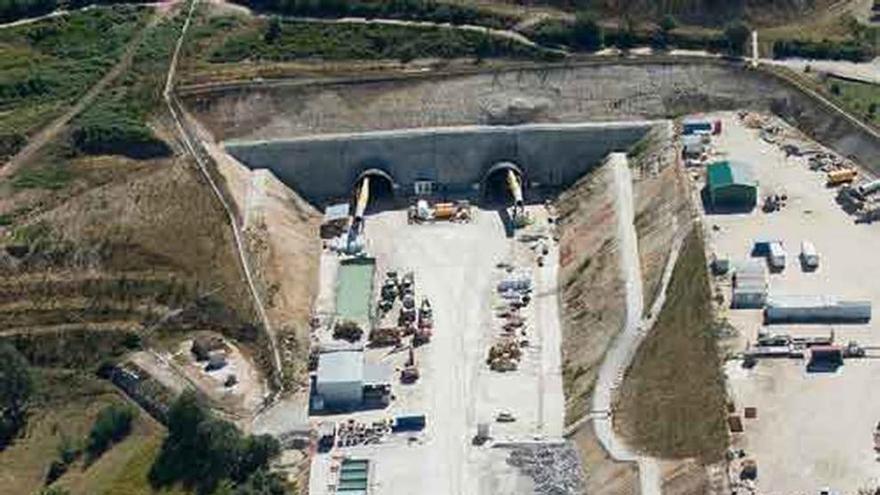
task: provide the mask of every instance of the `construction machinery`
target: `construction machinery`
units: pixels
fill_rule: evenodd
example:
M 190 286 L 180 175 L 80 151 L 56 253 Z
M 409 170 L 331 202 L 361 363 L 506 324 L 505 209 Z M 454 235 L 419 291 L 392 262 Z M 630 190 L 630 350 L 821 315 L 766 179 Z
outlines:
M 827 186 L 835 186 L 854 181 L 858 174 L 858 171 L 854 168 L 843 168 L 827 172 Z
M 369 335 L 369 341 L 371 346 L 376 347 L 395 347 L 401 344 L 402 338 L 402 331 L 396 327 L 381 327 L 372 329 Z
M 523 197 L 522 183 L 520 177 L 512 170 L 507 170 L 507 174 L 506 178 L 508 188 L 513 198 L 512 222 L 515 228 L 521 228 L 529 224 L 529 219 L 525 209 Z
M 419 371 L 416 365 L 415 355 L 413 347 L 410 347 L 408 357 L 400 376 L 401 383 L 408 384 L 414 383 L 419 379 L 420 375 Z
M 435 203 L 432 207 L 425 199 L 419 199 L 408 211 L 408 223 L 419 223 L 439 221 L 450 221 L 465 222 L 470 220 L 471 216 L 471 208 L 470 203 L 466 201 L 448 202 Z

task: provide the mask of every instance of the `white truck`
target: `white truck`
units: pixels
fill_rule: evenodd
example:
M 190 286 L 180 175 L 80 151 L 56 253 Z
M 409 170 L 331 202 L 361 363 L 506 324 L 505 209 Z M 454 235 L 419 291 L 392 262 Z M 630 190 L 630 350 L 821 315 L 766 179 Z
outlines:
M 805 240 L 801 244 L 801 250 L 800 257 L 803 268 L 807 271 L 812 271 L 817 269 L 819 265 L 819 255 L 813 243 Z
M 769 244 L 768 263 L 771 269 L 775 271 L 781 271 L 785 268 L 786 262 L 786 253 L 781 242 L 773 242 Z

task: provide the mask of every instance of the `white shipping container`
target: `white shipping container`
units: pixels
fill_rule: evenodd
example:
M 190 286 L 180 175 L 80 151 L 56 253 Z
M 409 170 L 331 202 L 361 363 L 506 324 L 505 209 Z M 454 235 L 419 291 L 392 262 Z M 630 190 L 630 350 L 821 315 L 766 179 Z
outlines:
M 868 322 L 871 317 L 871 301 L 844 301 L 834 296 L 790 296 L 770 295 L 767 300 L 765 311 L 765 320 L 769 323 L 780 322 L 799 323 L 840 322 Z

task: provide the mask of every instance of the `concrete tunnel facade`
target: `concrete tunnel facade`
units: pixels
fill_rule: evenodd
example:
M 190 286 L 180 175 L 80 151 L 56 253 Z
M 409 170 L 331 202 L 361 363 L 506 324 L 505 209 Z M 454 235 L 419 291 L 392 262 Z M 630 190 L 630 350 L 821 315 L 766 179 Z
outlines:
M 414 194 L 414 184 L 419 181 L 433 181 L 440 194 L 483 195 L 483 183 L 500 163 L 509 162 L 519 167 L 527 188 L 561 188 L 570 185 L 602 160 L 608 153 L 627 150 L 642 138 L 654 125 L 667 124 L 663 121 L 619 122 L 570 124 L 536 124 L 516 126 L 477 126 L 434 128 L 327 135 L 290 139 L 224 143 L 226 151 L 250 169 L 269 169 L 282 181 L 315 205 L 349 197 L 356 182 L 366 174 L 378 175 L 391 180 L 396 195 L 406 197 Z

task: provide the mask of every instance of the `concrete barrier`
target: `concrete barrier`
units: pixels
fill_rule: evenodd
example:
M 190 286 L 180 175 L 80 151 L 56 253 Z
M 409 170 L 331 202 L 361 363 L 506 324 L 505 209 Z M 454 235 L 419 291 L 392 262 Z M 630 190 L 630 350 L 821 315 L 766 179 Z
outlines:
M 225 150 L 251 169 L 269 169 L 280 179 L 312 203 L 321 204 L 335 198 L 348 196 L 360 175 L 370 169 L 382 171 L 392 178 L 396 192 L 404 197 L 412 194 L 415 181 L 434 181 L 441 193 L 479 193 L 482 182 L 491 168 L 499 162 L 510 161 L 521 167 L 528 187 L 564 188 L 588 171 L 610 152 L 627 150 L 644 136 L 651 127 L 662 121 L 631 121 L 625 122 L 563 124 L 537 124 L 517 126 L 470 126 L 383 131 L 351 134 L 338 134 L 275 140 L 226 142 Z

